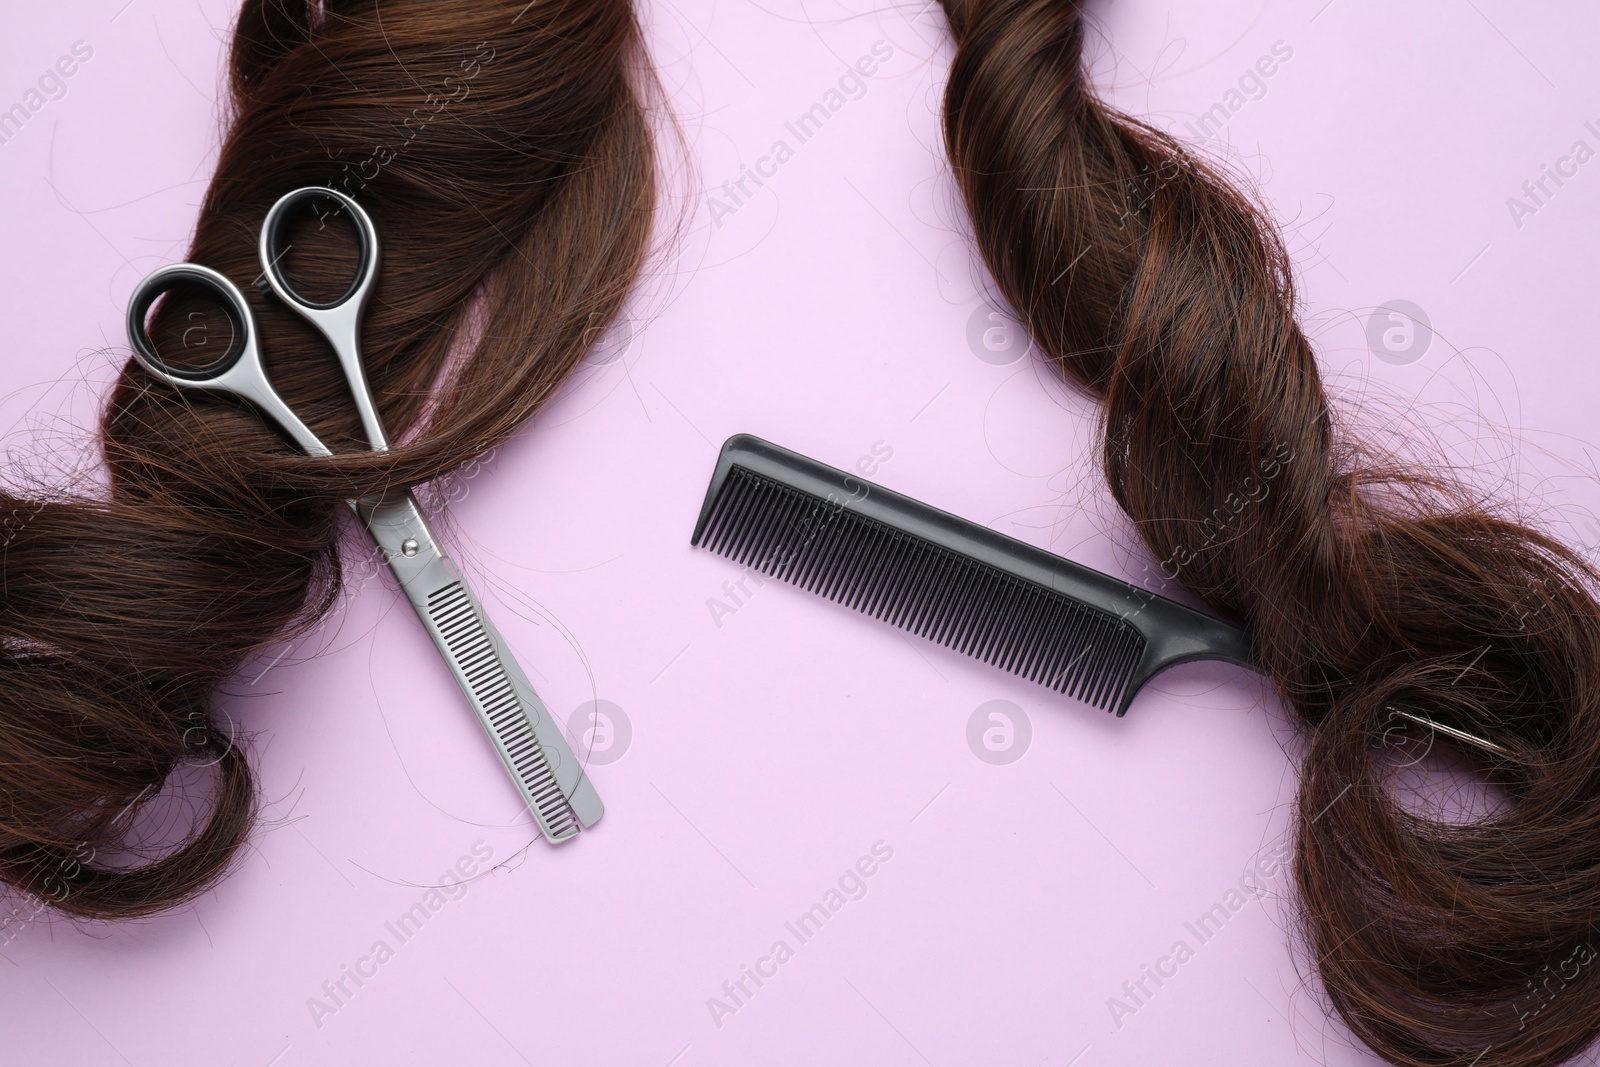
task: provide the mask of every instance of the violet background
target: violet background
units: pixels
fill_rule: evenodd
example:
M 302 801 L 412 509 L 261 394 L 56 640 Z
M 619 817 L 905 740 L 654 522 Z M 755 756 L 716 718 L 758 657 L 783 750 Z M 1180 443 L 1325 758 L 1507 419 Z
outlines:
M 380 579 L 359 588 L 319 639 L 263 661 L 225 710 L 253 739 L 267 814 L 237 872 L 190 909 L 118 927 L 23 922 L 0 948 L 0 1062 L 22 1064 L 866 1064 L 1375 1063 L 1323 1009 L 1313 969 L 1292 947 L 1292 892 L 1283 872 L 1203 945 L 1186 928 L 1284 838 L 1297 780 L 1293 726 L 1251 674 L 1195 664 L 1158 678 L 1121 722 L 788 587 L 769 583 L 718 625 L 707 605 L 738 570 L 687 542 L 719 444 L 749 431 L 842 467 L 886 445 L 881 483 L 1138 582 L 1156 577 L 1095 472 L 1094 408 L 1031 358 L 1000 365 L 977 358 L 966 333 L 985 287 L 944 160 L 937 109 L 951 50 L 938 7 L 649 0 L 640 9 L 684 141 L 666 149 L 682 230 L 634 301 L 633 337 L 620 359 L 586 365 L 561 398 L 455 494 L 453 548 L 548 705 L 562 719 L 593 698 L 622 707 L 633 729 L 627 752 L 592 773 L 609 811 L 597 830 L 555 851 L 536 841 L 514 793 L 409 610 Z M 1516 479 L 1518 503 L 1577 544 L 1597 545 L 1591 348 L 1600 162 L 1589 163 L 1519 228 L 1505 202 L 1600 121 L 1599 10 L 1571 2 L 1538 10 L 1504 0 L 1226 0 L 1170 6 L 1124 0 L 1099 5 L 1098 81 L 1118 104 L 1180 134 L 1280 40 L 1294 52 L 1209 147 L 1255 180 L 1290 236 L 1307 324 L 1332 382 L 1390 441 L 1435 442 L 1486 485 Z M 46 477 L 93 486 L 92 417 L 124 349 L 122 305 L 138 276 L 181 257 L 217 149 L 221 63 L 235 4 L 219 0 L 102 0 L 14 7 L 0 36 L 0 108 L 81 39 L 95 55 L 0 152 L 6 241 L 0 284 L 6 446 Z M 894 56 L 756 195 L 715 225 L 707 198 L 751 164 L 880 39 Z M 1373 358 L 1364 325 L 1376 306 L 1399 298 L 1424 307 L 1437 334 L 1422 358 L 1401 365 Z M 500 863 L 402 945 L 385 930 L 479 840 Z M 973 710 L 994 699 L 1021 707 L 1033 733 L 1023 758 L 1003 767 L 979 761 L 965 739 Z M 784 930 L 880 840 L 894 855 L 807 944 Z M 706 1003 L 782 937 L 796 954 L 719 1027 Z M 1106 1003 L 1182 938 L 1195 956 L 1119 1026 Z M 320 1027 L 307 1003 L 382 938 L 395 955 Z

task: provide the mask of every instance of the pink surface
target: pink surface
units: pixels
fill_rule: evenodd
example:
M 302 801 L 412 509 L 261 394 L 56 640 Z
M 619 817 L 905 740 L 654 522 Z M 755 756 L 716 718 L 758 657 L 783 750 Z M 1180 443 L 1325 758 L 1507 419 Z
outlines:
M 1366 1063 L 1372 1059 L 1323 1014 L 1315 974 L 1293 948 L 1283 837 L 1296 781 L 1294 730 L 1254 676 L 1219 665 L 1190 665 L 1157 679 L 1121 722 L 785 586 L 729 597 L 734 566 L 687 543 L 718 445 L 749 431 L 842 467 L 866 458 L 883 484 L 1137 581 L 1154 575 L 1095 473 L 1094 408 L 1018 350 L 987 312 L 937 130 L 949 45 L 938 8 L 663 0 L 644 4 L 652 49 L 685 137 L 675 174 L 686 226 L 636 303 L 631 342 L 595 360 L 524 436 L 456 490 L 454 548 L 550 708 L 563 720 L 597 699 L 626 714 L 628 748 L 592 773 L 609 811 L 597 830 L 556 851 L 536 841 L 514 793 L 409 610 L 383 580 L 368 581 L 318 639 L 253 668 L 225 709 L 252 738 L 268 815 L 235 875 L 192 907 L 158 920 L 107 928 L 15 921 L 0 936 L 0 1062 L 22 1064 L 897 1064 Z M 1100 81 L 1122 107 L 1193 138 L 1202 111 L 1228 119 L 1210 145 L 1258 181 L 1296 251 L 1307 325 L 1340 392 L 1393 440 L 1436 443 L 1487 479 L 1518 478 L 1517 501 L 1577 543 L 1597 546 L 1592 315 L 1600 162 L 1587 162 L 1531 214 L 1507 205 L 1582 140 L 1600 150 L 1599 11 L 1566 3 L 1559 14 L 1501 0 L 1127 3 L 1101 6 Z M 14 10 L 0 39 L 0 107 L 10 106 L 80 40 L 94 53 L 0 150 L 7 239 L 0 293 L 6 444 L 44 477 L 94 478 L 90 420 L 123 349 L 122 304 L 139 275 L 181 256 L 214 155 L 227 0 L 99 0 Z M 889 56 L 803 145 L 785 130 L 878 43 Z M 978 709 L 1006 713 L 1028 749 L 1009 764 L 980 760 L 967 740 Z M 1403 349 L 1374 358 L 1367 323 L 1380 304 L 1424 308 L 1433 336 L 1384 317 L 1372 335 Z M 817 903 L 838 907 L 806 938 L 787 927 Z M 370 975 L 335 1000 L 326 992 L 350 967 Z M 416 904 L 427 917 L 403 939 L 390 928 Z M 1202 940 L 1193 924 L 1217 903 L 1227 916 Z M 459 862 L 469 888 L 429 894 Z M 770 174 L 732 201 L 744 165 Z M 762 163 L 784 139 L 793 157 Z

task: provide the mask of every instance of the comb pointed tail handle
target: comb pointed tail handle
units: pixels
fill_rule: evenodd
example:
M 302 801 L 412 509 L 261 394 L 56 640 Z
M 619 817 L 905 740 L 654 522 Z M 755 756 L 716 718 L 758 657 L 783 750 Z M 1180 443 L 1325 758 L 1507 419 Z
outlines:
M 1147 594 L 1150 601 L 1124 618 L 1145 637 L 1144 647 L 1114 709 L 1116 717 L 1124 716 L 1137 692 L 1157 674 L 1179 664 L 1199 660 L 1220 660 L 1259 670 L 1255 641 L 1247 631 L 1155 594 Z

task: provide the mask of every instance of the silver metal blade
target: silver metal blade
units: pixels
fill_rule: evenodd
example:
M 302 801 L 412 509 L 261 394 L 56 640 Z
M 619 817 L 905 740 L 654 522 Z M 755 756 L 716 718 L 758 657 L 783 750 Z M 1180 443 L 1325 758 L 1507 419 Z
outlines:
M 380 547 L 407 596 L 495 746 L 545 837 L 552 842 L 564 841 L 598 821 L 605 808 L 561 732 L 460 573 L 444 551 L 411 494 L 403 491 L 352 503 Z

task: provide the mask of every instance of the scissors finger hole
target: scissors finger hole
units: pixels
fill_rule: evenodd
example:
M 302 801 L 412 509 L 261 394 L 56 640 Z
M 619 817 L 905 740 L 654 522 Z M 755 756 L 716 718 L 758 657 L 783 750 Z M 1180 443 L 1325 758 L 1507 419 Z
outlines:
M 372 249 L 367 235 L 351 204 L 331 190 L 311 186 L 285 197 L 268 218 L 265 250 L 275 279 L 291 298 L 311 308 L 326 309 L 343 304 L 361 288 L 369 276 Z
M 244 345 L 244 328 L 226 301 L 205 278 L 178 276 L 162 289 L 145 294 L 132 310 L 130 338 L 145 360 L 177 378 L 198 379 L 213 377 L 227 370 L 238 360 Z

